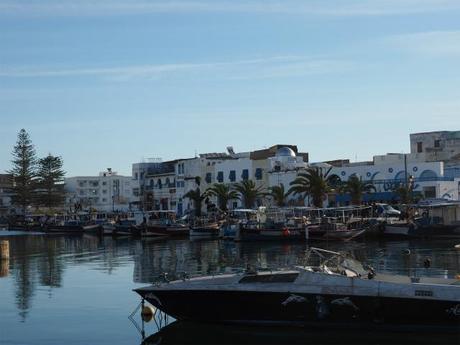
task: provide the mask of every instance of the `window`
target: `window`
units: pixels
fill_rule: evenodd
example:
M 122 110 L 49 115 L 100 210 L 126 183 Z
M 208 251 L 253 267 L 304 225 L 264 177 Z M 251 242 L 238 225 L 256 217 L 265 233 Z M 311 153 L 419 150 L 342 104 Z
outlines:
M 229 174 L 229 179 L 231 182 L 235 182 L 236 180 L 236 172 L 235 170 L 231 170 Z
M 138 175 L 137 171 L 134 175 L 134 179 L 137 180 L 138 180 Z M 105 182 L 103 182 L 103 185 L 105 185 Z
M 162 189 L 162 183 L 161 179 L 158 179 L 157 183 L 157 187 L 160 189 Z
M 107 201 L 105 197 L 104 199 L 103 197 L 102 202 L 106 202 Z
M 435 140 L 434 142 L 434 146 L 435 148 L 439 148 L 440 146 L 440 140 Z
M 101 185 L 106 186 L 107 184 L 107 182 L 105 181 L 101 183 L 103 184 Z M 137 172 L 136 174 L 136 180 L 137 178 Z
M 429 186 L 427 187 L 423 187 L 423 193 L 425 198 L 436 198 L 436 187 L 434 186 Z
M 107 190 L 103 189 L 105 190 L 102 190 L 103 195 L 104 194 L 107 194 Z
M 205 180 L 208 184 L 212 182 L 212 174 L 210 173 L 206 173 L 206 175 Z
M 423 152 L 423 143 L 421 142 L 417 142 L 417 153 L 419 153 Z
M 261 180 L 262 178 L 262 168 L 256 168 L 255 174 L 255 178 L 258 180 Z
M 241 177 L 244 180 L 248 180 L 249 176 L 249 172 L 248 169 L 243 169 Z
M 224 176 L 223 171 L 219 171 L 217 175 L 217 180 L 220 184 L 221 183 L 224 181 Z

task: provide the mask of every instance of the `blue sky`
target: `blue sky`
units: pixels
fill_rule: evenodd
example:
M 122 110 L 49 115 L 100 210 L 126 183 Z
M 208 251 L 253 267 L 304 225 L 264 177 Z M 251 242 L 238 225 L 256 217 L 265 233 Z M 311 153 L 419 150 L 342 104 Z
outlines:
M 18 131 L 24 127 L 29 132 L 40 156 L 49 153 L 63 156 L 68 175 L 96 174 L 107 167 L 129 175 L 132 163 L 151 156 L 169 159 L 191 157 L 197 152 L 222 152 L 229 144 L 239 151 L 258 149 L 278 143 L 297 144 L 301 150 L 309 152 L 311 161 L 345 158 L 363 160 L 388 152 L 408 152 L 410 132 L 460 129 L 460 0 L 279 0 L 228 1 L 208 0 L 171 1 L 67 0 L 0 0 L 0 173 L 10 168 L 11 152 Z

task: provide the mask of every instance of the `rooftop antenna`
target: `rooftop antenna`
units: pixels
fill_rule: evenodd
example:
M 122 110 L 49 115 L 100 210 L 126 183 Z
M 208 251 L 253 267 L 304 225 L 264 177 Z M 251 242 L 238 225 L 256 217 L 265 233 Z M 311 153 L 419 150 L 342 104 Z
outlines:
M 197 158 L 197 150 L 195 148 L 195 158 Z
M 227 150 L 230 155 L 235 155 L 234 149 L 233 146 L 227 146 Z

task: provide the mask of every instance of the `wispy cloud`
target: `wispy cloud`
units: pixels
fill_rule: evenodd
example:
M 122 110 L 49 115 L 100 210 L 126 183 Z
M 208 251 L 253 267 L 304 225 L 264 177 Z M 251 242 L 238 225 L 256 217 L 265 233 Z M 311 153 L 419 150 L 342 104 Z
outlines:
M 418 55 L 422 55 L 432 57 L 460 57 L 460 31 L 431 31 L 427 32 L 424 32 L 405 34 L 396 35 L 385 38 L 385 43 L 394 48 Z
M 59 16 L 89 16 L 158 13 L 205 12 L 283 13 L 342 16 L 370 16 L 404 14 L 458 10 L 460 9 L 460 1 L 456 0 L 314 0 L 189 0 L 130 0 L 4 0 L 0 0 L 0 14 L 14 15 Z
M 126 81 L 140 79 L 157 79 L 163 77 L 180 77 L 193 76 L 196 72 L 200 78 L 245 79 L 268 78 L 275 78 L 316 74 L 338 73 L 347 71 L 353 68 L 353 63 L 334 59 L 297 56 L 273 56 L 275 57 L 219 62 L 193 63 L 159 64 L 120 66 L 116 67 L 54 68 L 12 67 L 0 67 L 0 78 L 57 78 L 80 77 L 102 78 L 114 81 Z

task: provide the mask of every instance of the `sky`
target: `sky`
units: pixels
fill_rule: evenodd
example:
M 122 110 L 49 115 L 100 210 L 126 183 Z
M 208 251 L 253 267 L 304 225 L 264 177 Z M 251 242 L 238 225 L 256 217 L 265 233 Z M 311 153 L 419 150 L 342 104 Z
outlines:
M 176 0 L 0 0 L 0 173 L 11 168 L 11 152 L 21 127 L 28 131 L 40 157 L 50 154 L 62 156 L 67 176 L 95 175 L 109 167 L 120 173 L 130 175 L 132 163 L 155 157 L 164 160 L 193 157 L 196 153 L 223 152 L 231 145 L 238 152 L 260 149 L 276 144 L 295 144 L 302 152 L 309 152 L 311 161 L 339 159 L 368 160 L 374 155 L 390 152 L 409 152 L 409 133 L 460 129 L 460 0 Z

